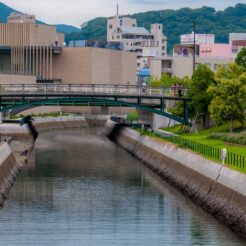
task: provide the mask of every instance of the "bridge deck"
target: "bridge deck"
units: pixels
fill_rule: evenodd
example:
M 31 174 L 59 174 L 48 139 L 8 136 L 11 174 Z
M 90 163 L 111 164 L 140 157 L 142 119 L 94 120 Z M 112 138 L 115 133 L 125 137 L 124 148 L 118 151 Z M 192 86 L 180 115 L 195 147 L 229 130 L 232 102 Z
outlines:
M 67 85 L 59 84 L 2 84 L 0 87 L 0 97 L 15 97 L 26 96 L 33 97 L 52 96 L 56 97 L 73 96 L 86 96 L 109 97 L 113 97 L 115 96 L 123 98 L 124 97 L 131 98 L 142 97 L 140 98 L 161 99 L 159 98 L 170 100 L 189 100 L 189 98 L 181 97 L 178 96 L 178 90 L 173 90 L 169 88 L 157 87 L 138 86 L 128 85 L 116 85 L 86 84 L 65 84 Z M 186 95 L 187 90 L 181 90 L 181 95 Z

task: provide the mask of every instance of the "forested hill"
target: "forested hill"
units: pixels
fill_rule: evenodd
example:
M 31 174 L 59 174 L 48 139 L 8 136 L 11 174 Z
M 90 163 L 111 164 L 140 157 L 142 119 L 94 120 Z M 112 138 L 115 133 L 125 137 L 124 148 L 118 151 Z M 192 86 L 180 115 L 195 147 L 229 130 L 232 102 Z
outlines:
M 1 2 L 0 3 L 0 23 L 4 23 L 7 22 L 7 17 L 13 12 L 21 13 L 20 12 L 20 11 L 13 9 L 6 5 Z M 79 29 L 75 27 L 70 25 L 58 24 L 59 25 L 55 25 L 57 29 L 58 32 L 69 33 L 74 32 L 78 32 L 79 30 Z M 37 23 L 41 24 L 45 24 L 45 23 L 41 21 L 37 21 Z
M 171 50 L 173 45 L 180 42 L 180 35 L 192 32 L 192 22 L 197 22 L 197 32 L 202 33 L 211 33 L 216 34 L 216 42 L 220 42 L 224 43 L 228 42 L 228 34 L 231 32 L 246 32 L 246 4 L 238 4 L 233 7 L 229 7 L 222 11 L 217 11 L 213 8 L 209 7 L 205 7 L 194 9 L 186 8 L 182 8 L 178 10 L 172 10 L 168 9 L 164 10 L 152 11 L 130 15 L 129 16 L 137 19 L 138 25 L 150 29 L 151 23 L 162 23 L 164 27 L 164 32 L 168 39 L 168 49 Z M 80 32 L 68 34 L 66 37 L 66 41 L 80 39 L 95 39 L 106 40 L 106 18 L 97 18 L 88 22 Z

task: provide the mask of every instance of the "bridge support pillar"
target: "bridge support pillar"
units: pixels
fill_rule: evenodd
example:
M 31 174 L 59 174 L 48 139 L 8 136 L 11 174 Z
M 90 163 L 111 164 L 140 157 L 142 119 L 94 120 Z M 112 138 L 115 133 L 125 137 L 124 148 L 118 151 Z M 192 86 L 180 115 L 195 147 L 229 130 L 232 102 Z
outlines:
M 146 111 L 142 110 L 139 110 L 139 121 L 143 123 L 144 124 L 150 124 L 152 129 L 158 129 L 158 128 L 171 126 L 176 124 L 180 124 L 177 122 L 175 122 L 175 121 L 161 115 L 160 115 Z

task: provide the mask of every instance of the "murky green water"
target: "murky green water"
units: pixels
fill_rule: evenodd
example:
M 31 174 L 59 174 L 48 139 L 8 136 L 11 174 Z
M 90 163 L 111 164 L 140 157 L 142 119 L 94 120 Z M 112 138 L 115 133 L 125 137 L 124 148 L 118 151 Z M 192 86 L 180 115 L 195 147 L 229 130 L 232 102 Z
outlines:
M 4 208 L 0 210 L 0 245 L 69 245 L 73 246 L 80 245 L 104 246 L 115 245 L 144 245 L 148 246 L 167 245 L 245 245 L 245 242 L 241 241 L 225 227 L 208 215 L 161 180 L 125 151 L 104 138 L 100 134 L 101 129 L 95 128 L 89 128 L 80 130 L 67 130 L 47 132 L 42 134 L 36 144 L 34 153 L 29 163 L 19 175 L 7 201 Z

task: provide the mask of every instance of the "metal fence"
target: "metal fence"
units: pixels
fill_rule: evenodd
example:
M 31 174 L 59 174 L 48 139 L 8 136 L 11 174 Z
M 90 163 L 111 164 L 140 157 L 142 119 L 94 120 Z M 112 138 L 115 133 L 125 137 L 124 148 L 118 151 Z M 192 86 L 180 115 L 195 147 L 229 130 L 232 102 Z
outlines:
M 190 149 L 205 156 L 209 157 L 216 160 L 221 161 L 222 159 L 222 150 L 218 148 L 211 146 L 203 144 L 187 139 L 177 136 L 163 136 L 161 137 L 171 142 Z M 236 168 L 245 172 L 246 172 L 246 155 L 242 155 L 230 152 L 227 152 L 227 155 L 225 160 L 225 164 Z

